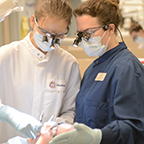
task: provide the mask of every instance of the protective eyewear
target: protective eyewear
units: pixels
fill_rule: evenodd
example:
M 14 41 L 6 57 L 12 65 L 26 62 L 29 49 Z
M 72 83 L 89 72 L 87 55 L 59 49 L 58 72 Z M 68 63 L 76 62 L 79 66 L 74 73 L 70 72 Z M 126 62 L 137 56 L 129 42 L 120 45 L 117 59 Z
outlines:
M 57 38 L 62 39 L 67 35 L 69 31 L 69 27 L 68 26 L 65 33 L 55 34 L 52 33 L 47 30 L 45 30 L 45 29 L 40 27 L 37 22 L 36 18 L 34 16 L 34 19 L 35 23 L 40 30 L 47 36 L 50 38 Z
M 109 24 L 106 25 L 104 25 L 102 26 L 89 28 L 83 31 L 84 32 L 78 31 L 77 31 L 76 35 L 77 35 L 76 39 L 74 41 L 73 46 L 76 47 L 77 47 L 80 42 L 82 41 L 82 36 L 83 38 L 86 42 L 88 42 L 90 38 L 94 36 L 94 33 L 100 29 L 100 28 L 104 28 L 106 31 L 108 28 Z

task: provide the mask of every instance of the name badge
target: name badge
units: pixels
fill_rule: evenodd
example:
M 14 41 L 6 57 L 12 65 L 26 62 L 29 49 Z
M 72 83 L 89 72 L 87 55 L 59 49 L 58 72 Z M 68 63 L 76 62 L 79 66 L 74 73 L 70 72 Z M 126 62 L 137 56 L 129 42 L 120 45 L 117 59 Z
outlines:
M 98 73 L 95 79 L 95 81 L 103 81 L 105 78 L 107 74 L 108 73 Z

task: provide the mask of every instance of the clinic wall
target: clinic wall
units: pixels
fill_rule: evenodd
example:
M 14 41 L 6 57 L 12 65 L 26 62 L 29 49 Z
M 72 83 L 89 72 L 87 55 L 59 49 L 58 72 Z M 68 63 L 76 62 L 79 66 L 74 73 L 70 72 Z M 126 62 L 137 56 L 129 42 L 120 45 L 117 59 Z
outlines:
M 4 24 L 0 23 L 0 46 L 3 45 L 3 25 Z
M 77 31 L 76 24 L 76 20 L 74 16 L 73 16 L 71 21 L 70 30 L 68 36 L 70 37 L 74 37 L 75 35 L 76 29 Z M 81 0 L 70 0 L 71 5 L 73 10 L 79 5 L 82 3 Z
M 20 13 L 17 12 L 15 13 L 14 13 L 9 16 L 10 22 L 10 42 L 20 40 L 21 38 L 21 18 L 20 20 L 21 14 L 23 12 L 18 12 Z
M 0 23 L 0 46 L 7 44 L 13 41 L 16 41 L 21 39 L 21 31 L 20 16 L 21 12 L 17 13 L 19 12 L 14 12 L 16 13 L 13 13 L 9 16 L 5 18 L 3 22 Z

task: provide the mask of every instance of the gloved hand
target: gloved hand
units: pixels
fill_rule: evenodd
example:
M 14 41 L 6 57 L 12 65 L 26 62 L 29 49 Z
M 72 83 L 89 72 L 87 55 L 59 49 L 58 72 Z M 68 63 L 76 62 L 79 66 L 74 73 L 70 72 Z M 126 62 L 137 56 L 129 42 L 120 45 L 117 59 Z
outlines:
M 74 123 L 74 127 L 75 129 L 68 132 L 66 132 L 57 136 L 54 138 L 53 139 L 53 140 L 48 143 L 50 144 L 100 144 L 102 137 L 102 133 L 100 129 L 92 129 L 87 126 L 83 124 Z
M 31 116 L 27 114 L 21 112 L 9 106 L 3 105 L 0 109 L 0 120 L 8 122 L 10 125 L 18 131 L 20 132 L 25 136 L 29 138 L 35 138 L 39 133 L 42 126 L 42 125 L 38 120 Z

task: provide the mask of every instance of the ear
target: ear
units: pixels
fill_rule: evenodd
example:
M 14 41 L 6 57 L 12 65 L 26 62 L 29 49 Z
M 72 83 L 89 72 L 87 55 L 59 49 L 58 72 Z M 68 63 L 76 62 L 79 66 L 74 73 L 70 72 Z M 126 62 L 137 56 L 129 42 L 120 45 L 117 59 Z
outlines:
M 109 27 L 109 31 L 111 35 L 114 33 L 116 28 L 114 24 L 110 24 Z
M 33 29 L 35 25 L 34 18 L 34 14 L 33 14 L 30 19 L 30 25 Z

